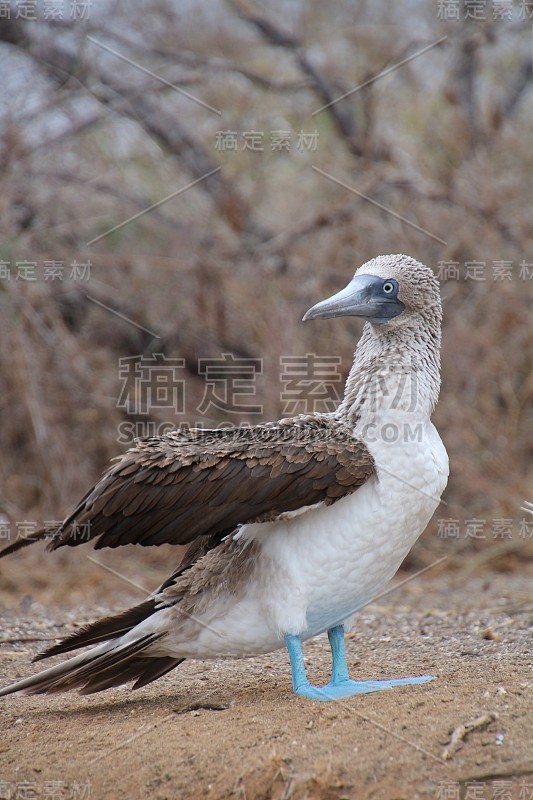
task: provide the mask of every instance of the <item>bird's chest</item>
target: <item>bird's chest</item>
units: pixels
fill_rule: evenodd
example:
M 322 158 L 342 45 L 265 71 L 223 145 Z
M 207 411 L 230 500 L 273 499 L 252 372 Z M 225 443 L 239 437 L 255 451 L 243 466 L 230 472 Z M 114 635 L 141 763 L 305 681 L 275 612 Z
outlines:
M 374 486 L 373 506 L 377 515 L 392 527 L 394 523 L 407 528 L 415 521 L 432 514 L 438 505 L 448 479 L 448 456 L 438 433 L 430 421 L 424 423 L 400 417 L 393 422 L 385 422 L 373 433 L 367 432 L 366 443 L 375 461 L 377 480 Z
M 264 538 L 264 554 L 269 564 L 270 600 L 291 608 L 296 619 L 296 609 L 304 609 L 310 635 L 337 623 L 370 601 L 391 579 L 409 550 L 425 528 L 439 502 L 447 477 L 447 456 L 433 425 L 426 427 L 409 442 L 397 441 L 368 443 L 376 462 L 376 474 L 354 493 L 329 506 L 320 507 L 293 519 L 273 524 L 271 531 Z

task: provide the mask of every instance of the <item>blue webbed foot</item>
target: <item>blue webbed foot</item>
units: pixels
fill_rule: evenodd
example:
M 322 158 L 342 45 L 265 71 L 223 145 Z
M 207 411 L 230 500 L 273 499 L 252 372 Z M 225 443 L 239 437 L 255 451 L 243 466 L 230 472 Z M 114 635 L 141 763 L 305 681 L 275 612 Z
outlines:
M 411 677 L 398 679 L 358 681 L 349 680 L 344 682 L 354 688 L 351 694 L 360 694 L 392 688 L 396 686 L 418 684 L 426 683 L 434 679 L 434 676 L 424 675 L 425 676 Z
M 421 684 L 433 680 L 433 676 L 422 676 L 418 677 L 384 680 L 355 681 L 348 679 L 340 681 L 335 683 L 331 681 L 323 687 L 314 686 L 308 683 L 300 686 L 295 689 L 295 693 L 313 700 L 325 702 L 330 701 L 337 700 L 355 695 L 362 694 L 388 689 L 402 685 Z
M 314 686 L 308 683 L 300 686 L 294 689 L 294 693 L 312 700 L 325 702 L 337 699 L 340 699 L 340 696 L 335 696 L 328 691 L 328 687 L 322 687 Z

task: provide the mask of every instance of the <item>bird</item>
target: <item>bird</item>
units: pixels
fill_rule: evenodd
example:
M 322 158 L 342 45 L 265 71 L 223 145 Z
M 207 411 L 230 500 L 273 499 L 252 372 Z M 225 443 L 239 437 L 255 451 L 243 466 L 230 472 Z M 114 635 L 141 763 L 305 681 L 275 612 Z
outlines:
M 0 690 L 0 697 L 11 693 L 42 694 L 76 689 L 84 695 L 132 682 L 135 690 L 166 674 L 187 659 L 244 658 L 287 648 L 294 694 L 313 700 L 326 701 L 432 680 L 430 675 L 380 680 L 352 680 L 348 672 L 345 639 L 355 614 L 383 591 L 437 509 L 448 479 L 448 455 L 431 418 L 439 395 L 442 308 L 438 282 L 432 270 L 408 255 L 381 255 L 360 266 L 346 287 L 306 311 L 303 321 L 352 316 L 365 320 L 342 399 L 334 411 L 298 415 L 252 426 L 207 430 L 177 428 L 161 436 L 141 439 L 116 459 L 50 537 L 49 551 L 94 540 L 96 549 L 135 543 L 145 546 L 167 544 L 188 545 L 180 563 L 167 580 L 139 605 L 83 626 L 33 660 L 91 647 L 61 663 Z M 310 683 L 303 658 L 303 643 L 327 631 L 332 657 L 331 679 L 325 686 Z M 30 542 L 18 539 L 2 551 L 3 556 Z M 42 531 L 31 540 L 42 539 L 51 532 Z

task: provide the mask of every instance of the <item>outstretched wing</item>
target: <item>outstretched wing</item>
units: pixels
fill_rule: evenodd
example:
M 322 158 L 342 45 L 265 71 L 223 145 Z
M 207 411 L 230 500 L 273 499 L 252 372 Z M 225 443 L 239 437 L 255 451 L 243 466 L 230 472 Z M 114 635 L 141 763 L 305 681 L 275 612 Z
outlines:
M 49 549 L 55 549 L 65 545 L 74 546 L 96 538 L 96 549 L 135 543 L 143 545 L 189 544 L 199 537 L 209 536 L 210 542 L 217 542 L 242 523 L 270 520 L 320 502 L 331 503 L 361 486 L 374 471 L 374 462 L 366 446 L 329 417 L 302 416 L 275 423 L 235 429 L 175 431 L 158 438 L 142 440 L 115 461 L 50 538 Z M 16 548 L 12 545 L 3 552 Z

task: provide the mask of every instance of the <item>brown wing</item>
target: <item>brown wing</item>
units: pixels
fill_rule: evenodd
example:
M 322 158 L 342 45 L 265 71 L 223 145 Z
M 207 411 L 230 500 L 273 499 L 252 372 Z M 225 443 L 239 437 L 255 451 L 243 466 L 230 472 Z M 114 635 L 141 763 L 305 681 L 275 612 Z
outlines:
M 373 459 L 363 442 L 353 439 L 349 432 L 325 415 L 321 417 L 301 416 L 278 423 L 228 430 L 191 430 L 186 433 L 172 432 L 162 437 L 140 441 L 113 464 L 52 536 L 49 548 L 54 549 L 65 545 L 74 546 L 96 538 L 95 548 L 112 547 L 133 543 L 144 545 L 187 544 L 200 537 L 209 536 L 210 542 L 217 542 L 241 523 L 274 519 L 281 514 L 323 501 L 330 503 L 358 488 L 374 471 Z

